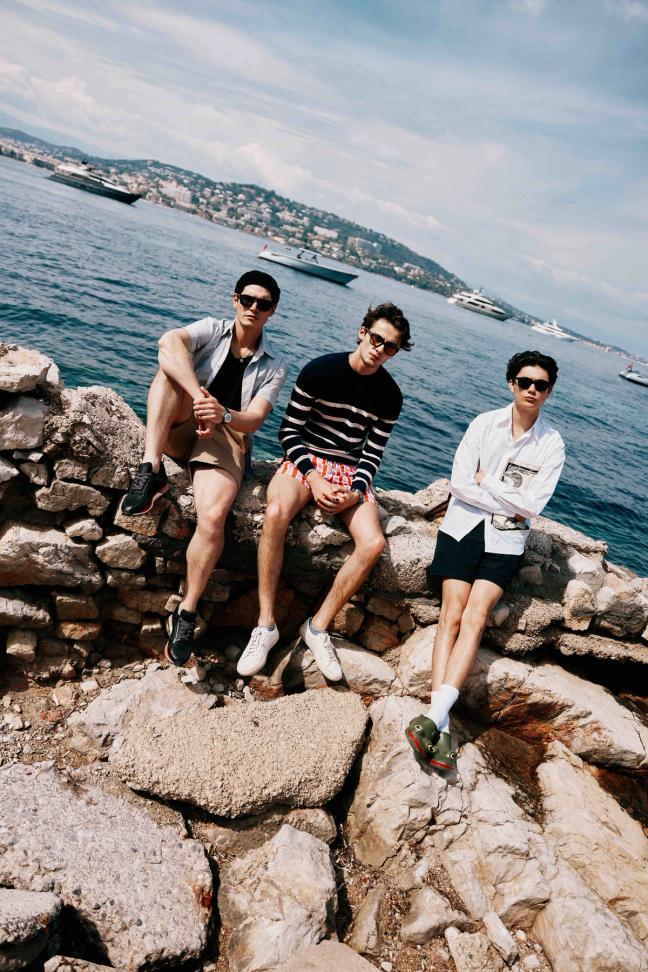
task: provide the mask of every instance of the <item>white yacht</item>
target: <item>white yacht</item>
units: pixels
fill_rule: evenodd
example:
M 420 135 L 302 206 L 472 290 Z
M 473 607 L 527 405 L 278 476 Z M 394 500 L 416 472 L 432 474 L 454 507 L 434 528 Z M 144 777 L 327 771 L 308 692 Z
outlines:
M 531 326 L 531 329 L 539 333 L 542 333 L 556 338 L 560 340 L 573 341 L 577 339 L 563 330 L 554 318 L 552 321 L 541 323 L 537 322 Z
M 479 290 L 458 292 L 447 298 L 448 302 L 472 311 L 481 314 L 500 320 L 506 320 L 510 315 L 502 308 L 498 307 L 493 301 L 482 293 L 482 288 L 477 289 Z
M 141 193 L 132 192 L 110 181 L 93 171 L 93 167 L 84 162 L 79 164 L 67 163 L 58 164 L 54 171 L 48 178 L 54 181 L 66 184 L 82 190 L 112 198 L 130 205 L 141 197 Z
M 305 273 L 343 285 L 357 278 L 358 274 L 340 270 L 326 263 L 322 262 L 320 257 L 315 253 L 306 249 L 300 249 L 296 252 L 271 250 L 266 243 L 263 249 L 258 255 L 259 258 L 280 264 Z

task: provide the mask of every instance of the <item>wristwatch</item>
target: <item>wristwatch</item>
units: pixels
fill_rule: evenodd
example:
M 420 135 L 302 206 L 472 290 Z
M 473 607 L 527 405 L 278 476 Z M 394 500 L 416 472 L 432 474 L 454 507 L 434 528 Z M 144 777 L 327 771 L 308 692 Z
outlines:
M 227 409 L 225 409 L 223 414 L 222 423 L 224 424 L 228 424 L 232 421 L 232 417 L 231 412 Z

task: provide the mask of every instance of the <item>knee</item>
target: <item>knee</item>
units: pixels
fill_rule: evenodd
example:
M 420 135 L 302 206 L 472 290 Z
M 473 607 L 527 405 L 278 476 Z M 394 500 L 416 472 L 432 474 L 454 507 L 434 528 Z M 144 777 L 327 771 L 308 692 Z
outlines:
M 443 599 L 440 614 L 440 621 L 446 625 L 456 629 L 461 625 L 464 606 L 459 600 L 449 599 Z
M 385 546 L 385 537 L 381 534 L 374 534 L 359 541 L 356 548 L 363 558 L 370 563 L 375 563 L 383 553 Z
M 228 507 L 217 505 L 205 510 L 201 511 L 198 517 L 198 527 L 203 534 L 208 537 L 216 537 L 221 535 L 223 531 L 228 512 Z
M 274 501 L 270 501 L 266 508 L 263 526 L 263 531 L 280 532 L 285 532 L 290 524 L 291 520 L 290 514 L 280 502 Z
M 461 627 L 475 632 L 480 632 L 484 630 L 488 617 L 488 613 L 482 607 L 474 605 L 468 605 L 464 611 L 462 616 L 461 623 Z

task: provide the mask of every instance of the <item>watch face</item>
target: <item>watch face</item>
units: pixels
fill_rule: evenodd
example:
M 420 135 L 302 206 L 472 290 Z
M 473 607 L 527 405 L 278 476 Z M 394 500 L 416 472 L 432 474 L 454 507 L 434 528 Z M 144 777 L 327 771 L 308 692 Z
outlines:
M 232 418 L 231 414 L 227 409 L 224 413 L 223 417 L 223 421 L 226 425 L 230 423 Z

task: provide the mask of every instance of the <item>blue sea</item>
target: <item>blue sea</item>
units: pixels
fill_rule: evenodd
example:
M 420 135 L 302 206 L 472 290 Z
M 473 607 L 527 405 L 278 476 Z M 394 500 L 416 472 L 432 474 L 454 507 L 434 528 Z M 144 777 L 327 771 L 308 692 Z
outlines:
M 565 438 L 568 462 L 546 514 L 609 544 L 609 559 L 648 576 L 648 493 L 645 450 L 648 389 L 621 381 L 616 375 L 626 362 L 617 357 L 577 344 L 562 343 L 513 321 L 499 322 L 453 307 L 442 297 L 366 272 L 345 289 L 278 266 L 272 270 L 282 289 L 281 305 L 269 325 L 272 338 L 289 359 L 289 377 L 279 404 L 257 438 L 257 457 L 278 456 L 277 429 L 294 379 L 305 362 L 322 353 L 353 347 L 358 326 L 368 305 L 390 300 L 400 305 L 411 322 L 415 346 L 410 354 L 401 353 L 387 366 L 404 392 L 405 406 L 385 456 L 377 484 L 413 491 L 450 472 L 454 451 L 468 422 L 480 412 L 506 404 L 510 398 L 504 376 L 506 360 L 516 351 L 535 347 L 558 358 L 560 377 L 545 412 Z M 139 201 L 132 207 L 49 181 L 45 170 L 0 157 L 0 339 L 37 348 L 55 359 L 68 386 L 103 384 L 114 387 L 143 419 L 147 388 L 156 370 L 156 341 L 164 330 L 207 316 L 230 317 L 233 286 L 240 273 L 251 267 L 269 268 L 256 259 L 262 244 L 259 238 L 212 224 L 191 215 Z

